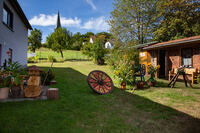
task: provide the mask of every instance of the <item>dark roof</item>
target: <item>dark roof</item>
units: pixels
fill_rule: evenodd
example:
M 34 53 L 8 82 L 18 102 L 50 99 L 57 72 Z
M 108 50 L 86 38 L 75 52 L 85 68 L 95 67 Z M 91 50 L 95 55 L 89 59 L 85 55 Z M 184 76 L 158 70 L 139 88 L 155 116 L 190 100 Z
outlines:
M 61 24 L 59 11 L 58 10 L 57 22 L 57 24 L 56 29 L 61 27 Z
M 181 39 L 174 40 L 166 42 L 157 43 L 143 48 L 144 49 L 151 49 L 158 48 L 169 47 L 182 44 L 188 44 L 192 42 L 200 42 L 200 34 L 199 36 L 195 36 Z
M 158 42 L 156 41 L 152 41 L 154 42 L 145 43 L 136 45 L 131 48 L 142 48 L 146 47 L 150 45 L 156 44 Z
M 25 25 L 28 29 L 32 30 L 32 27 L 29 22 L 24 13 L 17 0 L 9 0 L 9 1 L 16 11 L 20 17 L 22 21 L 23 21 Z

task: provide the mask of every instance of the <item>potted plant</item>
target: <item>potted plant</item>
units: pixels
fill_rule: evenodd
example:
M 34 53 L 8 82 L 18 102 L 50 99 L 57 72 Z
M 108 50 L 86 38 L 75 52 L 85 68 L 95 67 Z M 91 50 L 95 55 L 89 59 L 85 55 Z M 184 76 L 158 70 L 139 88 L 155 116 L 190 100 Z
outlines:
M 143 81 L 137 81 L 136 84 L 137 88 L 140 89 L 144 88 L 144 86 L 145 82 Z
M 0 76 L 1 74 L 0 79 L 0 99 L 7 99 L 8 97 L 9 92 L 10 88 L 9 89 L 10 81 L 11 81 L 9 77 L 7 77 L 7 76 L 5 73 L 1 73 Z
M 10 74 L 6 77 L 11 80 L 9 81 L 11 82 L 9 86 L 11 89 L 11 95 L 14 97 L 18 97 L 20 94 L 21 90 L 21 86 L 23 83 L 24 77 L 26 76 L 26 72 L 18 62 L 13 62 L 15 63 L 8 62 L 8 66 L 6 66 L 5 71 L 6 71 Z
M 127 55 L 124 55 L 122 59 L 119 59 L 119 62 L 116 63 L 119 65 L 116 65 L 115 69 L 114 73 L 115 71 L 115 76 L 117 76 L 119 80 L 121 85 L 120 89 L 123 90 L 127 89 L 126 88 L 127 83 L 131 83 L 133 72 L 133 70 L 131 66 L 132 66 L 130 61 L 128 59 Z
M 148 74 L 150 74 L 150 77 L 147 81 L 148 86 L 152 87 L 155 86 L 156 82 L 155 77 L 155 75 L 157 71 L 160 67 L 160 65 L 154 66 L 152 64 L 148 64 Z

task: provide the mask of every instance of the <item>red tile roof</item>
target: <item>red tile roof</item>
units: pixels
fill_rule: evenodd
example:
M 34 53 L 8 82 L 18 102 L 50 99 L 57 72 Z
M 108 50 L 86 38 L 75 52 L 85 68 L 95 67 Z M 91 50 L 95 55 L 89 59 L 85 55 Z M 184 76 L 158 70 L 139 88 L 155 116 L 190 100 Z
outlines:
M 169 46 L 170 44 L 170 46 L 178 44 L 186 43 L 187 42 L 200 41 L 200 34 L 199 36 L 195 36 L 181 39 L 173 40 L 165 42 L 157 43 L 150 46 L 143 48 L 145 49 L 149 49 L 157 47 L 157 48 L 160 47 Z

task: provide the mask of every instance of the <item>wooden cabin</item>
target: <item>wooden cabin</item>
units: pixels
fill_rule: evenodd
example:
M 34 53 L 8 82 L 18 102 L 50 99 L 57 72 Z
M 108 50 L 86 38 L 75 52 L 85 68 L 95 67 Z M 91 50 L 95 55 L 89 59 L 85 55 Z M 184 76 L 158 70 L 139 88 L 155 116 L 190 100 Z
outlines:
M 139 55 L 140 63 L 140 64 L 144 64 L 147 65 L 148 63 L 152 63 L 152 65 L 160 65 L 160 69 L 157 73 L 157 77 L 162 78 L 170 79 L 176 72 L 177 68 L 178 68 L 183 65 L 188 67 L 185 71 L 189 78 L 189 80 L 190 78 L 194 84 L 196 79 L 195 79 L 198 74 L 200 74 L 200 36 L 194 36 L 192 37 L 191 37 L 164 42 L 159 43 L 155 42 L 140 45 L 136 48 L 140 49 Z

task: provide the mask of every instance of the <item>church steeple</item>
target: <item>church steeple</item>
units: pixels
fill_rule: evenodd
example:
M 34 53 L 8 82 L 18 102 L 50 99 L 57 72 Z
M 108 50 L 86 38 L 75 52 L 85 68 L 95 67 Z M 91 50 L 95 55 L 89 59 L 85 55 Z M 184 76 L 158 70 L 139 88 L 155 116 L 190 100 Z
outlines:
M 58 10 L 57 22 L 57 24 L 56 29 L 60 27 L 61 27 L 60 14 Z

